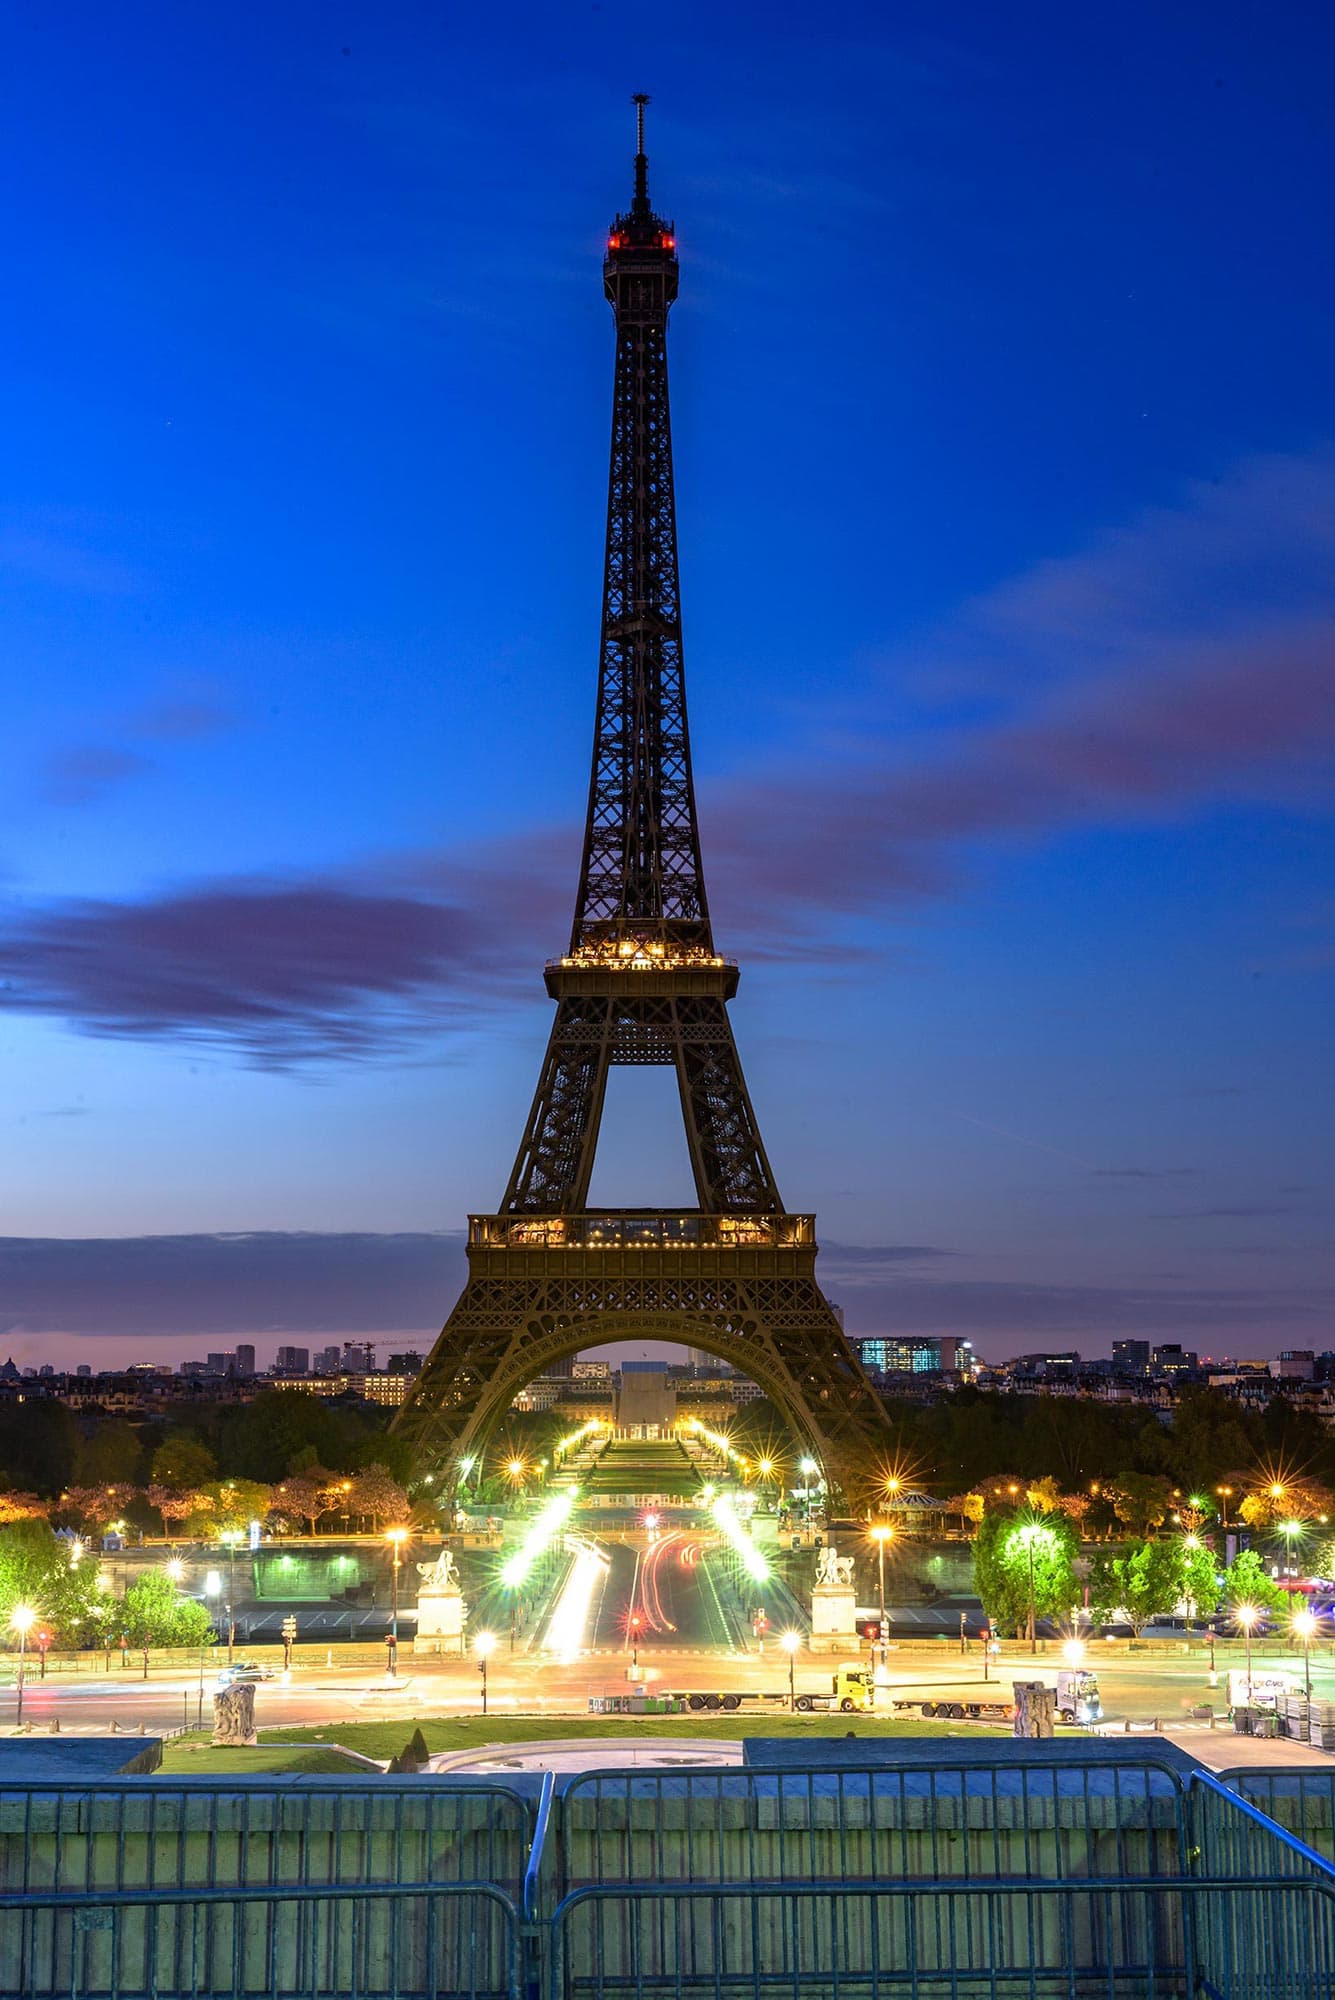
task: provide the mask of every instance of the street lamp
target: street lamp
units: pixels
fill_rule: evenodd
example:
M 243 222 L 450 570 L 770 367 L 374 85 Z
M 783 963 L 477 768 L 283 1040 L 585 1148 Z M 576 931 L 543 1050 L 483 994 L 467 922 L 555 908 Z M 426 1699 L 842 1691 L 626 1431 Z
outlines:
M 404 1527 L 396 1527 L 386 1531 L 386 1537 L 392 1548 L 392 1609 L 388 1677 L 396 1679 L 397 1667 L 399 1588 L 399 1571 L 401 1566 L 403 1545 L 409 1537 L 410 1530 Z
M 185 1578 L 185 1563 L 180 1557 L 174 1557 L 169 1559 L 165 1566 L 166 1573 L 173 1583 L 178 1584 Z
M 1035 1544 L 1040 1541 L 1051 1543 L 1051 1531 L 1036 1522 L 1028 1522 L 1018 1530 L 1019 1539 L 1026 1550 L 1028 1561 L 1028 1635 L 1032 1656 L 1037 1656 L 1035 1589 Z
M 803 1476 L 804 1484 L 803 1490 L 806 1521 L 810 1523 L 812 1512 L 812 1480 L 818 1472 L 818 1466 L 815 1460 L 809 1457 L 803 1457 L 799 1462 L 799 1470 Z
M 26 1644 L 27 1634 L 37 1620 L 37 1612 L 29 1605 L 19 1604 L 14 1607 L 10 1615 L 10 1626 L 19 1634 L 19 1663 L 17 1677 L 16 1727 L 21 1726 L 24 1686 Z
M 1244 1630 L 1246 1645 L 1246 1661 L 1247 1701 L 1250 1706 L 1252 1691 L 1252 1628 L 1258 1616 L 1258 1608 L 1250 1604 L 1241 1604 L 1234 1607 L 1234 1616 L 1237 1623 L 1241 1624 Z
M 894 1536 L 894 1528 L 887 1524 L 877 1523 L 870 1528 L 869 1533 L 877 1548 L 878 1565 L 879 1613 L 879 1631 L 882 1665 L 885 1661 L 885 1546 Z
M 222 1540 L 227 1548 L 229 1561 L 227 1612 L 227 1657 L 229 1666 L 233 1663 L 235 1632 L 235 1564 L 236 1546 L 240 1531 L 234 1529 L 223 1531 Z
M 1285 1575 L 1292 1574 L 1294 1541 L 1301 1539 L 1306 1531 L 1304 1522 L 1291 1518 L 1278 1523 L 1280 1533 L 1285 1539 Z
M 629 1615 L 629 1623 L 632 1645 L 632 1675 L 638 1670 L 638 1640 L 641 1621 L 641 1615 L 633 1610 Z
M 795 1655 L 801 1644 L 801 1634 L 794 1631 L 787 1631 L 781 1635 L 780 1643 L 788 1655 L 789 1666 L 788 1670 L 789 1680 L 790 1711 L 795 1711 L 796 1704 L 795 1691 Z
M 479 1672 L 481 1676 L 481 1696 L 482 1712 L 485 1717 L 488 1711 L 488 1660 L 495 1648 L 496 1642 L 495 1635 L 489 1632 L 482 1632 L 477 1635 L 474 1643 L 479 1662 Z
M 1311 1700 L 1310 1647 L 1311 1639 L 1316 1629 L 1316 1619 L 1310 1610 L 1304 1609 L 1293 1617 L 1292 1622 L 1293 1632 L 1302 1639 L 1304 1658 L 1305 1699 L 1309 1705 Z
M 1227 1531 L 1227 1507 L 1234 1490 L 1230 1485 L 1218 1485 L 1215 1490 L 1216 1494 L 1222 1503 L 1219 1510 L 1221 1530 Z

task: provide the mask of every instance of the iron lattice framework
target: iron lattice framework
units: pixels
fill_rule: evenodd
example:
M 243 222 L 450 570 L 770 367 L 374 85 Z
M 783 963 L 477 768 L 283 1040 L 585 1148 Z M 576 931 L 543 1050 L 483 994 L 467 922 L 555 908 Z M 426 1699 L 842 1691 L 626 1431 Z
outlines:
M 397 1422 L 451 1474 L 477 1451 L 521 1388 L 549 1366 L 582 1348 L 621 1338 L 660 1337 L 712 1352 L 754 1379 L 845 1487 L 870 1477 L 887 1440 L 885 1416 L 816 1281 L 813 1218 L 785 1213 L 745 1083 L 726 1007 L 738 985 L 738 967 L 715 952 L 701 861 L 684 688 L 666 341 L 678 275 L 674 228 L 649 203 L 641 97 L 633 201 L 610 231 L 603 278 L 617 328 L 599 683 L 584 849 L 569 953 L 546 967 L 546 989 L 558 1005 L 542 1072 L 500 1212 L 470 1218 L 470 1279 Z M 675 1067 L 698 1204 L 697 1210 L 591 1213 L 586 1206 L 610 1065 L 657 1064 Z

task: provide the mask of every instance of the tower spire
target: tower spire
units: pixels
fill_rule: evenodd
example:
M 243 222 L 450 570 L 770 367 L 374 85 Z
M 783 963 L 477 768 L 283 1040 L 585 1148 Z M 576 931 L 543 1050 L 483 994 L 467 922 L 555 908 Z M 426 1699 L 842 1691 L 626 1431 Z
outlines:
M 635 93 L 631 99 L 636 107 L 637 146 L 634 164 L 635 178 L 633 213 L 637 221 L 647 220 L 651 213 L 648 196 L 647 181 L 647 156 L 645 152 L 645 108 L 651 100 L 646 93 Z

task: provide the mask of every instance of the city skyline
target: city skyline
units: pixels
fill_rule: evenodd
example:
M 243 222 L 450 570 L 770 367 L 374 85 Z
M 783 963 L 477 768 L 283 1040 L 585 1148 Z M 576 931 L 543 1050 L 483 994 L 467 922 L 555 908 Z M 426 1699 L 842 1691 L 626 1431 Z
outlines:
M 0 535 L 12 729 L 5 759 L 0 990 L 11 1093 L 0 1243 L 0 1352 L 115 1366 L 158 1342 L 431 1341 L 461 1284 L 463 1216 L 495 1205 L 550 1018 L 539 969 L 568 931 L 593 686 L 610 328 L 598 288 L 602 228 L 625 196 L 629 87 L 654 89 L 653 184 L 682 244 L 673 356 L 684 610 L 702 827 L 720 947 L 744 961 L 738 1028 L 776 1171 L 794 1208 L 819 1212 L 822 1282 L 855 1333 L 960 1333 L 995 1354 L 1143 1336 L 1244 1355 L 1331 1343 L 1329 1081 L 1332 443 L 1329 273 L 1295 259 L 1285 229 L 1319 243 L 1334 179 L 1312 63 L 1219 23 L 1163 29 L 1153 76 L 1046 8 L 1018 39 L 975 9 L 948 40 L 856 19 L 861 95 L 845 107 L 828 42 L 781 23 L 761 57 L 735 16 L 705 81 L 670 40 L 634 32 L 613 60 L 576 24 L 562 83 L 545 74 L 552 32 L 534 12 L 524 61 L 491 78 L 498 29 L 471 24 L 447 61 L 414 8 L 337 35 L 300 7 L 240 55 L 205 23 L 88 29 L 72 79 L 48 30 L 23 30 L 20 144 L 68 135 L 15 228 L 28 285 L 7 333 L 17 470 Z M 618 1074 L 592 1199 L 665 1205 L 689 1198 L 684 1158 L 641 1157 L 662 1077 Z M 124 232 L 77 210 L 110 146 L 123 145 Z M 196 129 L 175 116 L 190 71 L 212 77 Z M 216 151 L 229 113 L 246 104 L 245 147 Z

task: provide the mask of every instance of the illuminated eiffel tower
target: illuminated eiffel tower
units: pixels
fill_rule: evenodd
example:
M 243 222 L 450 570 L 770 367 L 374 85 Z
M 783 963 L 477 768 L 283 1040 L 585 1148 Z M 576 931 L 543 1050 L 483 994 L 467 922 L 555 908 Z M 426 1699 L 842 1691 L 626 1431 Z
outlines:
M 816 1280 L 814 1217 L 785 1211 L 749 1098 L 727 1011 L 739 969 L 715 951 L 700 855 L 684 690 L 666 344 L 667 317 L 679 285 L 674 229 L 649 204 L 643 97 L 638 98 L 633 202 L 609 232 L 603 279 L 617 329 L 598 704 L 582 865 L 569 953 L 546 966 L 546 990 L 558 1006 L 540 1079 L 500 1212 L 469 1217 L 469 1280 L 396 1423 L 453 1480 L 531 1379 L 579 1349 L 632 1337 L 673 1341 L 712 1353 L 757 1382 L 836 1485 L 850 1491 L 871 1482 L 889 1444 L 886 1417 Z M 675 1068 L 698 1204 L 691 1210 L 590 1210 L 588 1196 L 609 1066 L 659 1064 Z

